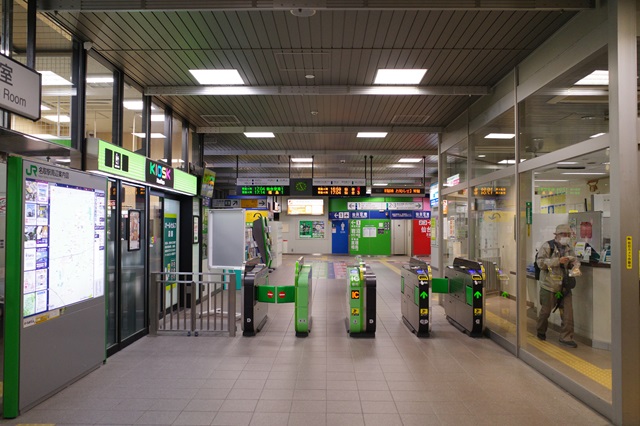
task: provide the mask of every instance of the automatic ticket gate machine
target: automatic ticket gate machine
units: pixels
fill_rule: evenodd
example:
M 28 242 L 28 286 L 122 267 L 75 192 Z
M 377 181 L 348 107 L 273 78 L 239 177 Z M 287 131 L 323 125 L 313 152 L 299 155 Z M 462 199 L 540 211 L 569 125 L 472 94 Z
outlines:
M 430 317 L 430 290 L 432 279 L 431 267 L 426 262 L 416 258 L 411 258 L 409 264 L 403 266 L 401 273 L 401 309 L 403 322 L 418 337 L 428 337 L 431 328 Z
M 245 265 L 242 289 L 242 296 L 241 311 L 243 336 L 253 336 L 262 329 L 267 320 L 268 304 L 259 300 L 257 296 L 259 287 L 266 287 L 268 284 L 269 272 L 266 265 L 259 263 L 259 257 L 248 261 Z
M 347 268 L 348 281 L 347 290 L 347 300 L 348 312 L 346 328 L 351 337 L 357 337 L 374 338 L 376 329 L 376 277 L 371 268 L 358 258 L 356 264 Z
M 484 326 L 484 284 L 486 275 L 482 263 L 462 258 L 455 258 L 453 264 L 445 269 L 445 276 L 449 281 L 449 292 L 444 295 L 444 305 L 446 317 L 451 324 L 473 337 L 482 337 Z
M 307 337 L 311 329 L 312 315 L 312 270 L 311 265 L 305 265 L 303 256 L 297 260 L 295 267 L 295 329 L 297 337 Z

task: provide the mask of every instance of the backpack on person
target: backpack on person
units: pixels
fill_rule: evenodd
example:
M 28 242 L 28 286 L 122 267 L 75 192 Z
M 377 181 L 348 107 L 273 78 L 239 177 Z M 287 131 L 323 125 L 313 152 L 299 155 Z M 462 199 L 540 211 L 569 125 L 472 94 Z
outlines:
M 534 275 L 536 280 L 540 280 L 540 272 L 541 270 L 537 264 L 537 260 L 538 252 L 536 252 L 536 254 L 534 258 Z M 555 242 L 555 240 L 550 240 L 546 243 L 548 243 L 551 251 L 549 256 L 552 256 L 556 247 Z

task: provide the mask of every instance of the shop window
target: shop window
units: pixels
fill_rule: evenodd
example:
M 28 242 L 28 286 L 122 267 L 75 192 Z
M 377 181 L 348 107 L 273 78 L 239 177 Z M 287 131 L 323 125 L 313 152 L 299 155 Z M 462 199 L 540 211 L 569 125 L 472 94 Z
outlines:
M 123 106 L 123 120 L 122 147 L 130 151 L 144 155 L 145 151 L 145 136 L 143 122 L 143 99 L 142 92 L 135 87 L 130 82 L 125 81 L 124 85 Z
M 471 156 L 472 177 L 479 177 L 511 166 L 515 164 L 515 124 L 514 109 L 511 108 L 487 124 L 476 130 L 470 135 L 471 149 L 473 153 Z
M 150 158 L 157 161 L 161 160 L 166 162 L 164 151 L 164 147 L 166 139 L 165 132 L 165 112 L 163 107 L 156 103 L 152 103 L 151 118 L 151 125 Z
M 468 156 L 467 145 L 467 138 L 446 151 L 444 155 L 444 174 L 443 187 L 450 187 L 455 186 L 466 181 L 467 160 Z
M 85 137 L 92 137 L 101 139 L 106 141 L 113 142 L 113 83 L 114 85 L 113 71 L 107 68 L 95 59 L 89 56 L 87 62 L 86 93 L 85 120 Z

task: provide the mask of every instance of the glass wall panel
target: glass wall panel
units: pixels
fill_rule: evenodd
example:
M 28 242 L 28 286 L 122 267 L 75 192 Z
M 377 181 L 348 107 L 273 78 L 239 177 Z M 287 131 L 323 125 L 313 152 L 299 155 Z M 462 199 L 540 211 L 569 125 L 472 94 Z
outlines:
M 497 180 L 473 187 L 471 219 L 471 226 L 473 234 L 472 243 L 472 258 L 483 263 L 485 267 L 486 278 L 485 289 L 485 317 L 486 325 L 491 331 L 500 335 L 515 345 L 516 341 L 516 314 L 517 310 L 516 301 L 516 251 L 515 228 L 516 194 L 515 176 L 503 179 Z
M 467 159 L 468 155 L 467 150 L 467 138 L 446 151 L 445 156 L 444 174 L 443 187 L 455 186 L 466 181 Z
M 473 132 L 470 136 L 472 154 L 472 177 L 479 177 L 515 164 L 515 124 L 514 109 L 511 108 L 499 116 L 486 125 Z
M 539 359 L 604 400 L 610 403 L 612 382 L 611 369 L 611 245 L 609 201 L 609 163 L 608 149 L 575 157 L 568 161 L 549 165 L 520 175 L 521 211 L 523 219 L 519 232 L 520 247 L 528 265 L 526 279 L 519 281 L 523 285 L 522 294 L 526 296 L 526 314 L 521 316 L 525 323 L 521 329 L 527 332 L 521 340 L 523 348 Z M 565 273 L 576 278 L 575 288 L 569 290 L 561 284 Z M 541 269 L 537 280 L 534 264 L 537 252 L 540 259 L 536 262 Z
M 107 347 L 110 347 L 117 343 L 118 305 L 116 271 L 116 251 L 118 238 L 117 231 L 118 233 L 117 208 L 117 197 L 118 183 L 109 179 L 108 184 L 109 202 L 107 208 L 107 284 L 107 307 L 108 311 L 107 322 Z
M 469 256 L 468 247 L 468 218 L 467 189 L 443 196 L 442 220 L 444 221 L 443 228 L 443 244 L 444 248 L 443 261 L 444 266 L 452 265 L 455 257 L 463 257 L 467 258 Z
M 192 163 L 196 164 L 198 160 L 198 156 L 199 150 L 196 150 L 194 156 L 194 147 L 198 147 L 197 141 L 193 140 L 196 138 L 195 132 L 190 128 L 188 132 L 187 149 L 188 158 L 185 159 L 186 163 L 184 168 L 188 171 L 188 163 Z
M 165 130 L 165 113 L 164 108 L 154 102 L 152 105 L 151 124 L 150 158 L 157 161 L 164 158 L 164 146 L 166 138 L 164 134 Z M 161 161 L 167 161 L 165 159 Z
M 182 133 L 183 128 L 182 123 L 182 119 L 178 116 L 174 114 L 172 120 L 172 127 L 171 150 L 172 157 L 171 162 L 171 166 L 175 168 L 182 168 L 185 163 L 185 159 L 183 158 L 182 151 L 183 134 Z
M 113 142 L 112 128 L 113 126 L 113 84 L 114 80 L 112 71 L 93 58 L 89 56 L 87 62 L 86 93 L 86 106 L 85 112 L 86 116 L 85 129 L 85 137 L 95 137 L 106 141 Z
M 145 135 L 143 131 L 142 113 L 143 109 L 143 97 L 141 92 L 136 88 L 125 81 L 124 87 L 123 104 L 123 122 L 122 145 L 127 150 L 144 155 L 144 151 Z
M 604 51 L 556 79 L 519 104 L 519 129 L 522 148 L 520 152 L 521 159 L 528 159 L 563 148 L 608 132 L 609 108 L 607 50 Z

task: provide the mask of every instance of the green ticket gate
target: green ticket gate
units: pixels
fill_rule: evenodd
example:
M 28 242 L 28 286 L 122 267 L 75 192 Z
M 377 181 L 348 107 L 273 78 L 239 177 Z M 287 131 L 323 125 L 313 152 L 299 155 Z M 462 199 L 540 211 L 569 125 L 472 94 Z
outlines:
M 349 311 L 347 318 L 347 331 L 351 337 L 366 337 L 371 338 L 375 337 L 376 325 L 376 277 L 371 268 L 361 261 L 357 265 L 348 267 L 347 304 Z
M 296 337 L 306 337 L 310 331 L 311 321 L 312 289 L 312 270 L 310 265 L 304 265 L 304 258 L 300 257 L 296 263 L 294 285 L 286 286 L 273 286 L 268 283 L 268 269 L 264 264 L 260 264 L 257 277 L 250 268 L 245 274 L 242 290 L 242 322 L 243 336 L 254 336 L 263 327 L 267 320 L 268 303 L 295 303 L 295 323 Z
M 472 337 L 481 337 L 484 329 L 483 323 L 484 311 L 484 291 L 485 271 L 482 263 L 462 258 L 454 258 L 453 265 L 446 267 L 445 274 L 449 281 L 449 292 L 445 295 L 444 302 L 445 313 L 450 323 Z

